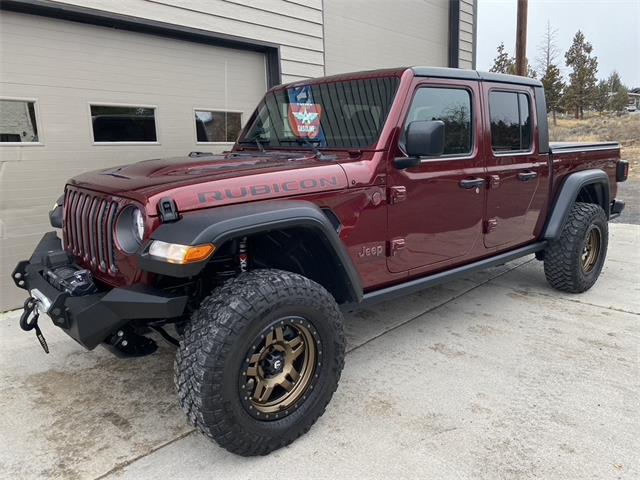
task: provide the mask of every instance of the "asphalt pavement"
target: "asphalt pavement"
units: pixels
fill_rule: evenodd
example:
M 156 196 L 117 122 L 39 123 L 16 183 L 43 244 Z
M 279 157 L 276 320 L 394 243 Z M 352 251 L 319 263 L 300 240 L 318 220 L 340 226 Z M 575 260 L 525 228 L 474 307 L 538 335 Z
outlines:
M 621 216 L 611 222 L 615 223 L 622 223 L 640 225 L 640 177 L 635 179 L 635 177 L 618 184 L 617 198 L 625 202 L 625 208 Z

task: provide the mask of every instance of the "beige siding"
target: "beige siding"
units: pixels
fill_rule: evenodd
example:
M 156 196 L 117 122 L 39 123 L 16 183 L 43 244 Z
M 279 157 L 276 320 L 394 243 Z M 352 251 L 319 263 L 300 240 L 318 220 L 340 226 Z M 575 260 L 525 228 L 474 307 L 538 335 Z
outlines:
M 448 34 L 449 2 L 445 0 L 349 0 L 324 0 L 325 44 L 325 64 L 327 75 L 348 71 L 407 65 L 448 66 Z
M 184 155 L 193 150 L 221 150 L 230 146 L 196 144 L 193 108 L 240 110 L 246 120 L 266 89 L 265 57 L 261 53 L 227 49 L 202 44 L 15 13 L 2 12 L 0 19 L 0 56 L 2 63 L 0 97 L 37 98 L 38 124 L 43 144 L 31 146 L 0 146 L 0 310 L 17 306 L 23 296 L 11 284 L 9 275 L 17 260 L 28 257 L 43 232 L 49 231 L 47 212 L 61 193 L 66 180 L 81 172 L 155 157 Z M 90 102 L 156 106 L 158 145 L 93 145 L 89 106 Z
M 130 0 L 123 1 L 103 0 L 57 0 L 61 3 L 65 3 L 173 24 L 282 45 L 281 55 L 282 61 L 288 61 L 287 68 L 291 68 L 291 64 L 298 63 L 292 72 L 283 70 L 283 74 L 301 75 L 305 77 L 318 76 L 319 66 L 321 71 L 320 75 L 324 74 L 322 54 L 323 53 L 322 0 L 297 1 L 275 0 Z
M 459 43 L 460 52 L 459 63 L 460 68 L 465 68 L 469 69 L 473 68 L 473 59 L 475 54 L 474 47 L 474 2 L 479 0 L 460 0 L 460 20 Z

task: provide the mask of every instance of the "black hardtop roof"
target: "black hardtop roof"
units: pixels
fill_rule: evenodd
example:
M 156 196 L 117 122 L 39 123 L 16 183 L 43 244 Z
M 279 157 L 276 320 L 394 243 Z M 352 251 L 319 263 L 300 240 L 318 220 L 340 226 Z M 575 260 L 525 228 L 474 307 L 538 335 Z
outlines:
M 449 78 L 495 82 L 516 84 L 533 86 L 541 88 L 542 84 L 539 80 L 527 77 L 497 73 L 455 68 L 433 67 L 425 67 L 415 66 L 411 68 L 416 76 L 426 77 Z
M 465 69 L 438 67 L 428 67 L 414 66 L 412 67 L 402 67 L 370 70 L 342 73 L 329 76 L 299 80 L 285 84 L 272 87 L 272 90 L 280 89 L 286 87 L 319 83 L 357 79 L 391 76 L 395 76 L 399 77 L 408 70 L 412 70 L 414 75 L 422 77 L 447 78 L 495 82 L 542 87 L 542 83 L 538 80 L 526 77 Z

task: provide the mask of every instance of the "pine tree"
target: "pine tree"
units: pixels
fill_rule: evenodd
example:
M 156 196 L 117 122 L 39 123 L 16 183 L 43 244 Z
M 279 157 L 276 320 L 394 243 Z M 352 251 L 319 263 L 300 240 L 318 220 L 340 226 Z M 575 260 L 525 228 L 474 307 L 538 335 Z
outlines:
M 587 109 L 593 105 L 596 92 L 596 77 L 598 66 L 597 57 L 591 55 L 593 50 L 592 45 L 586 41 L 584 34 L 579 30 L 574 36 L 572 45 L 565 54 L 566 66 L 572 68 L 570 75 L 570 82 L 566 92 L 566 98 L 567 106 L 573 110 L 576 118 L 584 118 L 584 109 Z
M 559 69 L 556 65 L 550 64 L 547 68 L 541 80 L 544 87 L 547 107 L 547 112 L 551 112 L 553 117 L 553 124 L 557 125 L 556 116 L 556 112 L 560 109 L 563 90 L 565 86 Z
M 624 110 L 628 103 L 628 88 L 623 85 L 620 77 L 617 71 L 613 71 L 606 82 L 610 93 L 608 105 L 609 110 L 616 112 Z
M 501 42 L 497 48 L 497 56 L 495 57 L 493 66 L 490 68 L 490 72 L 503 73 L 510 73 L 515 70 L 515 63 L 513 58 L 507 53 L 503 42 Z
M 489 72 L 509 74 L 516 75 L 516 70 L 515 57 L 509 55 L 505 48 L 504 44 L 502 41 L 497 48 L 498 55 L 494 59 L 494 63 Z M 532 78 L 536 78 L 537 75 L 535 71 L 530 65 L 526 59 L 527 75 Z
M 594 108 L 600 113 L 602 113 L 609 109 L 610 93 L 609 86 L 608 82 L 604 80 L 600 80 L 597 85 L 596 90 L 594 101 Z

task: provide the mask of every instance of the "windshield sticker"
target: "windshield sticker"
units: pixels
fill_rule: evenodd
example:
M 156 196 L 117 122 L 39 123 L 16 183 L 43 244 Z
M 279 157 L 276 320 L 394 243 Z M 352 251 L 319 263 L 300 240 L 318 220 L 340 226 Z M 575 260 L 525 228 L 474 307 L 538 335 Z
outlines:
M 298 137 L 304 137 L 314 139 L 319 136 L 321 129 L 320 121 L 321 119 L 322 109 L 321 105 L 312 103 L 291 103 L 289 106 L 289 120 L 294 134 Z

